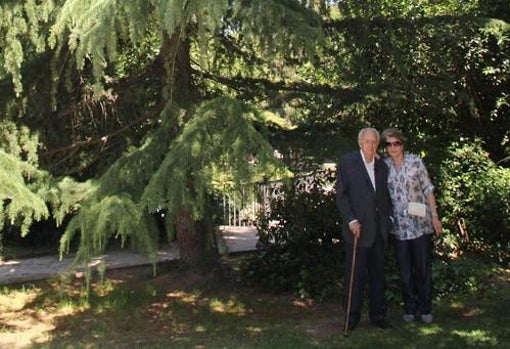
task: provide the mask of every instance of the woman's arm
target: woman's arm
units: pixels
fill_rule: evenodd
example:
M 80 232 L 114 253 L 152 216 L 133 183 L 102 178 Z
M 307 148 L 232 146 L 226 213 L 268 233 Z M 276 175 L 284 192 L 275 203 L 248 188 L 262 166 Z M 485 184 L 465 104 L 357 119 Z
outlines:
M 441 234 L 442 232 L 442 224 L 438 217 L 436 200 L 435 199 L 435 195 L 431 191 L 427 196 L 427 202 L 431 212 L 432 218 L 432 222 L 434 230 L 437 234 Z

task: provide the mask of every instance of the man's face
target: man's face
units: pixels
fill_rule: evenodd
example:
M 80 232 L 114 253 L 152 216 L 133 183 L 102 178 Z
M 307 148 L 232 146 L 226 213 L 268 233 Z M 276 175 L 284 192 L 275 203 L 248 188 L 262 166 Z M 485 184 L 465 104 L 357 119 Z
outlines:
M 359 140 L 359 145 L 362 151 L 364 156 L 367 161 L 372 161 L 377 150 L 378 146 L 378 141 L 377 137 L 375 133 L 371 131 L 368 131 L 364 132 Z

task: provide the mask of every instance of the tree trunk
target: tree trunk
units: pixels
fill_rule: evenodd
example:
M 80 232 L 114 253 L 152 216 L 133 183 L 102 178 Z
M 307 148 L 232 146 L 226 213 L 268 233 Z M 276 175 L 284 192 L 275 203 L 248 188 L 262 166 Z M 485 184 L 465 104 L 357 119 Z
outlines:
M 192 83 L 190 53 L 190 45 L 188 40 L 182 40 L 180 36 L 174 33 L 171 37 L 166 36 L 161 49 L 161 55 L 164 62 L 167 77 L 166 82 L 162 92 L 165 99 L 170 102 L 176 102 L 181 108 L 186 108 L 195 102 Z
M 176 30 L 174 34 L 170 37 L 166 36 L 162 44 L 161 53 L 166 72 L 166 83 L 163 87 L 162 94 L 168 103 L 175 103 L 180 107 L 186 109 L 195 102 L 191 73 L 192 73 L 190 57 L 190 45 L 188 40 L 182 40 L 182 36 L 179 34 L 180 30 Z M 207 232 L 200 222 L 195 221 L 190 211 L 184 207 L 177 215 L 175 220 L 176 238 L 180 254 L 180 258 L 185 264 L 196 265 L 205 259 L 207 243 Z M 179 125 L 176 123 L 176 130 L 178 131 Z
M 176 218 L 176 238 L 180 254 L 180 259 L 185 263 L 191 265 L 196 265 L 203 261 L 206 253 L 206 232 L 201 231 L 200 224 L 194 221 L 192 216 L 188 210 L 182 210 Z

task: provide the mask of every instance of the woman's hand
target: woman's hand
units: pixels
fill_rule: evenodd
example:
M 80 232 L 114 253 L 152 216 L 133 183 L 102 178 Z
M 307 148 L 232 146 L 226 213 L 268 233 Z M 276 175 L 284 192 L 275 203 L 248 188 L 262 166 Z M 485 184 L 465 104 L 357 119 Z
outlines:
M 432 222 L 434 230 L 436 234 L 440 234 L 443 232 L 442 225 L 442 224 L 437 215 L 433 215 L 432 218 Z

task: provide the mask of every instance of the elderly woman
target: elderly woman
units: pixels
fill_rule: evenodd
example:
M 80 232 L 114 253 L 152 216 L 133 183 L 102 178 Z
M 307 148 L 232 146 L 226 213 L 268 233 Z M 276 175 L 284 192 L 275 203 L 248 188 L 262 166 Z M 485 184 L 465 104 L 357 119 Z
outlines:
M 431 313 L 432 298 L 431 254 L 432 242 L 431 237 L 434 232 L 438 234 L 442 233 L 442 226 L 437 214 L 434 188 L 421 158 L 419 156 L 404 152 L 406 139 L 402 132 L 397 129 L 389 128 L 382 132 L 381 138 L 385 145 L 388 156 L 384 157 L 389 169 L 388 186 L 393 207 L 394 223 L 393 234 L 395 238 L 395 248 L 401 283 L 401 290 L 404 307 L 404 321 L 409 322 L 415 320 L 415 316 L 419 314 L 423 323 L 433 323 L 433 317 Z

